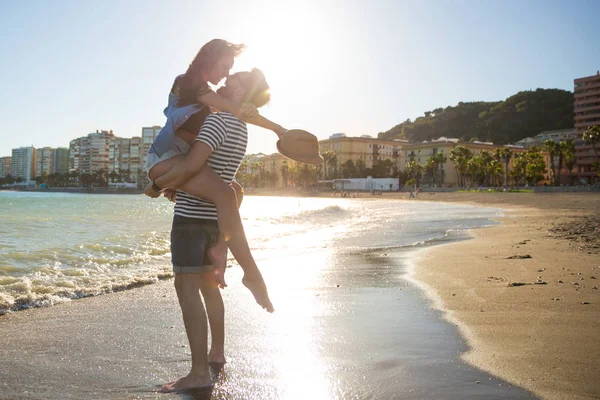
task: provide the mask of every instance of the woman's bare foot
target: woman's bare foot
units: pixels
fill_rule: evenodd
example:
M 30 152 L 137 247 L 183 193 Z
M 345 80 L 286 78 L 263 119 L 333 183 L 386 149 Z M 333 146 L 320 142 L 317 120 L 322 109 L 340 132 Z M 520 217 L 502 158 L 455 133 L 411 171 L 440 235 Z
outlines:
M 160 392 L 165 393 L 171 393 L 194 389 L 209 388 L 213 385 L 209 374 L 198 376 L 200 375 L 192 375 L 191 373 L 186 376 L 176 381 L 165 384 L 161 386 Z
M 208 355 L 208 360 L 209 364 L 225 364 L 226 362 L 225 355 L 224 357 L 224 352 L 214 352 L 211 350 Z
M 269 298 L 267 290 L 266 285 L 258 269 L 254 274 L 251 275 L 246 272 L 243 278 L 242 282 L 252 293 L 257 303 L 268 312 L 270 313 L 274 312 L 274 308 Z
M 219 288 L 224 289 L 227 285 L 224 278 L 226 268 L 227 256 L 227 244 L 223 236 L 220 234 L 217 240 L 214 245 L 207 249 L 208 256 L 214 267 L 215 280 Z

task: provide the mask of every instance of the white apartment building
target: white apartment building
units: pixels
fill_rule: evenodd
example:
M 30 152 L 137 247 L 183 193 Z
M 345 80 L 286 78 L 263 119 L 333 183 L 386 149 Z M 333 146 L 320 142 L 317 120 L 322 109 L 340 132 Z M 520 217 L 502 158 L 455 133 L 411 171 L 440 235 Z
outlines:
M 11 163 L 12 157 L 1 157 L 0 160 L 0 178 L 5 178 L 6 176 L 11 174 Z
M 84 137 L 75 139 L 70 142 L 69 155 L 69 171 L 77 171 L 82 174 L 84 173 L 91 174 L 102 169 L 108 173 L 110 165 L 110 150 L 111 142 L 115 137 L 112 131 L 98 131 L 91 133 Z
M 28 147 L 23 147 L 12 149 L 11 170 L 11 175 L 16 179 L 21 178 L 25 182 L 33 181 L 36 176 L 36 149 L 32 146 Z
M 157 136 L 162 128 L 161 126 L 153 126 L 151 127 L 142 127 L 142 142 L 140 151 L 141 157 L 141 162 L 142 168 L 144 168 L 146 161 L 148 151 Z
M 109 159 L 110 163 L 109 172 L 115 172 L 120 175 L 122 182 L 138 182 L 143 172 L 142 155 L 142 137 L 122 138 L 115 137 L 111 142 L 110 146 Z

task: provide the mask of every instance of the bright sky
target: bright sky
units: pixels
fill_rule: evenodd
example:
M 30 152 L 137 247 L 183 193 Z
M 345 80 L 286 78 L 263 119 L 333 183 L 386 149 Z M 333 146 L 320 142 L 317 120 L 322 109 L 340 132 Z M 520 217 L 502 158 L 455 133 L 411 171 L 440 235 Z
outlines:
M 11 155 L 11 148 L 32 145 L 36 147 L 68 147 L 68 141 L 99 129 L 112 129 L 118 137 L 141 136 L 141 126 L 164 125 L 165 119 L 162 113 L 173 78 L 184 71 L 203 43 L 215 37 L 248 44 L 249 48 L 237 61 L 232 72 L 257 66 L 265 72 L 272 91 L 272 103 L 260 112 L 287 128 L 305 128 L 323 139 L 339 131 L 351 136 L 375 135 L 408 118 L 414 119 L 426 111 L 464 101 L 501 100 L 519 91 L 541 87 L 573 90 L 573 79 L 594 74 L 600 67 L 600 1 L 557 1 L 463 1 L 265 0 L 193 1 L 123 0 L 89 1 L 38 1 L 0 2 L 0 108 L 2 117 L 0 156 Z M 275 134 L 258 128 L 251 128 L 248 153 L 275 152 Z

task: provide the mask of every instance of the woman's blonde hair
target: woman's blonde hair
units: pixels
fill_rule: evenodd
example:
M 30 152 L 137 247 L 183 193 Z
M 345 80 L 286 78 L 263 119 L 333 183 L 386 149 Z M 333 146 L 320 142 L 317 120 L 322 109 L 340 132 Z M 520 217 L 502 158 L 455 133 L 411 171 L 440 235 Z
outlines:
M 236 57 L 242 53 L 246 46 L 243 44 L 234 44 L 222 39 L 214 39 L 203 45 L 189 66 L 186 72 L 178 81 L 178 96 L 181 104 L 192 104 L 197 102 L 197 94 L 198 90 L 204 88 L 208 84 L 204 80 L 203 73 L 211 69 L 218 60 L 224 56 L 229 55 Z

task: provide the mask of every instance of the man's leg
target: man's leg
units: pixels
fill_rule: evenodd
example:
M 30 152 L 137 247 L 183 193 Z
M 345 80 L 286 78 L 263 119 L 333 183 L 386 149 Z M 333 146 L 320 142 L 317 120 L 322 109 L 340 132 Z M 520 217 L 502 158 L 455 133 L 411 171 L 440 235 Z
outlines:
M 209 273 L 204 275 L 204 278 L 201 283 L 200 289 L 206 305 L 206 310 L 208 317 L 211 334 L 211 348 L 208 354 L 208 363 L 225 363 L 224 346 L 224 303 L 219 289 L 215 284 L 213 275 Z
M 192 361 L 192 367 L 188 375 L 176 381 L 163 385 L 162 392 L 175 392 L 193 388 L 210 387 L 212 384 L 208 368 L 207 349 L 207 323 L 206 314 L 200 294 L 200 290 L 202 279 L 202 274 L 175 274 L 175 286 L 181 309 L 185 328 L 189 343 Z
M 195 388 L 208 387 L 212 385 L 208 367 L 207 350 L 207 340 L 208 334 L 206 314 L 200 293 L 200 289 L 203 281 L 203 274 L 207 270 L 203 267 L 204 259 L 204 250 L 207 243 L 207 239 L 200 220 L 175 216 L 171 233 L 171 249 L 173 265 L 175 276 L 175 286 L 190 347 L 192 362 L 190 373 L 186 376 L 176 381 L 163 385 L 161 389 L 164 392 L 175 392 Z
M 219 228 L 225 236 L 229 248 L 244 271 L 243 283 L 252 293 L 257 303 L 269 312 L 274 312 L 263 277 L 251 253 L 244 231 L 238 208 L 238 201 L 235 193 L 235 189 L 226 184 L 212 169 L 206 167 L 179 188 L 185 192 L 197 197 L 203 198 L 213 202 L 216 206 Z

